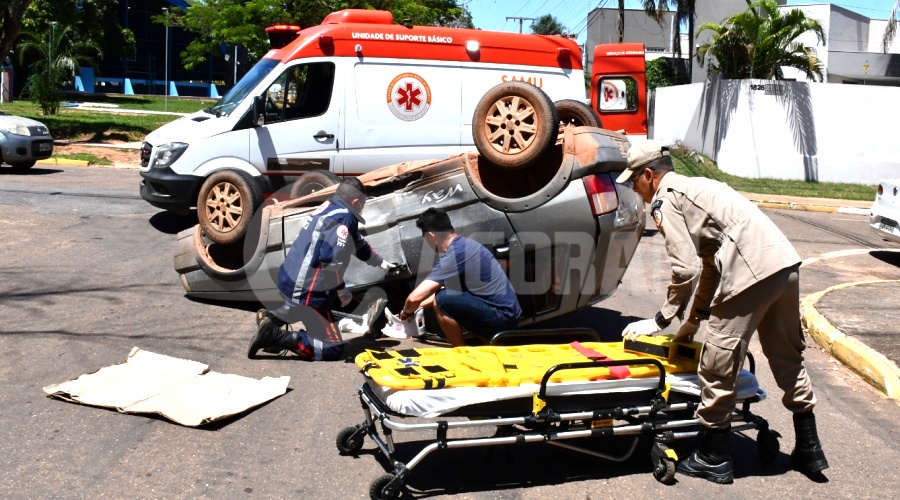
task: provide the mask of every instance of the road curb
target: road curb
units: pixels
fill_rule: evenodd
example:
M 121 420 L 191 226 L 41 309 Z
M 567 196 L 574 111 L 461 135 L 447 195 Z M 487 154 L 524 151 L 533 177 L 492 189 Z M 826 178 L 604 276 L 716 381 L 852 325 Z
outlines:
M 829 354 L 843 363 L 891 399 L 900 400 L 900 370 L 897 365 L 875 350 L 856 339 L 848 336 L 833 325 L 818 310 L 815 305 L 824 295 L 832 291 L 853 286 L 878 283 L 900 283 L 896 280 L 871 280 L 837 285 L 807 296 L 801 303 L 802 316 L 801 320 L 804 330 L 821 347 Z
M 824 205 L 806 204 L 790 202 L 778 202 L 749 199 L 754 203 L 761 208 L 780 209 L 795 210 L 830 213 L 840 213 L 862 215 L 868 215 L 870 209 L 854 207 L 847 207 Z
M 45 165 L 59 165 L 80 166 L 85 167 L 90 165 L 90 161 L 81 160 L 63 159 L 61 163 L 60 160 L 56 158 L 49 158 L 47 159 L 39 160 L 35 163 Z

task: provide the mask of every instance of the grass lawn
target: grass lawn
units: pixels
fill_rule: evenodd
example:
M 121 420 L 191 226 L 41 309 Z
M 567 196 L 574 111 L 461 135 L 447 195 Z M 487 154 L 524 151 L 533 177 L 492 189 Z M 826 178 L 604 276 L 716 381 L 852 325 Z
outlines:
M 90 142 L 126 142 L 141 141 L 148 133 L 178 117 L 173 115 L 108 113 L 97 111 L 73 109 L 61 107 L 58 115 L 44 116 L 36 102 L 24 100 L 0 104 L 0 109 L 10 114 L 32 118 L 42 122 L 47 125 L 56 140 Z M 112 96 L 91 95 L 78 98 L 82 102 L 113 104 L 123 109 L 162 111 L 167 108 L 169 112 L 190 113 L 208 107 L 216 102 L 212 99 L 180 98 L 170 97 L 167 105 L 164 97 L 148 96 Z
M 671 153 L 676 172 L 688 176 L 694 177 L 699 176 L 706 177 L 724 182 L 737 191 L 762 194 L 771 194 L 793 196 L 870 201 L 874 200 L 878 186 L 846 183 L 810 182 L 811 181 L 748 178 L 739 177 L 723 172 L 709 159 L 691 150 L 683 148 L 672 148 Z

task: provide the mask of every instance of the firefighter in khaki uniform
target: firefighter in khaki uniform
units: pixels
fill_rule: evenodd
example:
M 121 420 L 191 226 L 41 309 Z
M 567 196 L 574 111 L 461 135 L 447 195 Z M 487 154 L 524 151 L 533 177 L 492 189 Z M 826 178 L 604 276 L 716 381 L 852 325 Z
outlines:
M 783 405 L 793 413 L 796 443 L 792 456 L 794 467 L 807 475 L 820 474 L 828 465 L 817 435 L 813 409 L 816 401 L 803 360 L 805 344 L 799 318 L 799 266 L 801 259 L 783 233 L 753 204 L 725 184 L 705 178 L 689 178 L 674 172 L 667 147 L 656 141 L 647 141 L 629 149 L 628 167 L 616 180 L 623 184 L 633 181 L 633 188 L 651 207 L 651 214 L 664 239 L 673 270 L 666 301 L 654 318 L 630 323 L 622 333 L 627 338 L 655 333 L 667 327 L 675 316 L 682 320 L 693 290 L 693 305 L 674 338 L 690 338 L 697 332 L 701 321 L 707 319 L 707 329 L 698 372 L 701 389 L 701 402 L 696 415 L 704 427 L 700 448 L 676 466 L 680 473 L 725 484 L 733 482 L 733 466 L 730 454 L 730 423 L 735 404 L 736 380 L 746 354 L 747 346 L 754 331 L 758 331 L 761 345 L 778 385 L 784 392 Z M 695 263 L 698 256 L 701 262 L 699 274 Z

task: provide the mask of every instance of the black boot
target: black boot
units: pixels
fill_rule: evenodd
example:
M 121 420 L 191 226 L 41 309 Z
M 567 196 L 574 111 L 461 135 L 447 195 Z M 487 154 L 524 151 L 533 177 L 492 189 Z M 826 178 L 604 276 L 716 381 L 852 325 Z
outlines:
M 702 439 L 700 447 L 687 457 L 677 464 L 677 471 L 684 475 L 706 479 L 719 484 L 731 484 L 733 480 L 733 464 L 730 454 L 730 428 L 722 429 L 705 428 L 702 434 Z
M 255 337 L 251 342 L 248 352 L 248 358 L 256 359 L 257 350 L 275 347 L 273 348 L 287 349 L 296 352 L 298 347 L 298 337 L 297 332 L 280 329 L 267 315 L 261 315 L 264 316 L 260 319 L 257 333 Z
M 267 317 L 274 323 L 276 327 L 283 327 L 286 323 L 276 316 L 274 312 L 264 308 L 258 310 L 256 317 L 256 323 L 258 327 L 264 317 Z
M 791 455 L 794 469 L 806 474 L 816 474 L 829 467 L 827 460 L 818 437 L 814 414 L 810 412 L 794 413 L 793 418 L 796 440 L 795 448 Z

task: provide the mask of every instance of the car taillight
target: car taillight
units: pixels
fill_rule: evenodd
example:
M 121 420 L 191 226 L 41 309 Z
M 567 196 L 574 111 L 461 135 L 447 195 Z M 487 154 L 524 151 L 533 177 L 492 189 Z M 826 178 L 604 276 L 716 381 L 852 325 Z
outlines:
M 614 183 L 611 177 L 607 174 L 598 174 L 584 177 L 583 181 L 591 206 L 594 215 L 599 216 L 614 211 L 618 208 L 618 198 Z
M 878 196 L 883 195 L 883 187 L 880 183 L 878 186 L 877 193 Z

